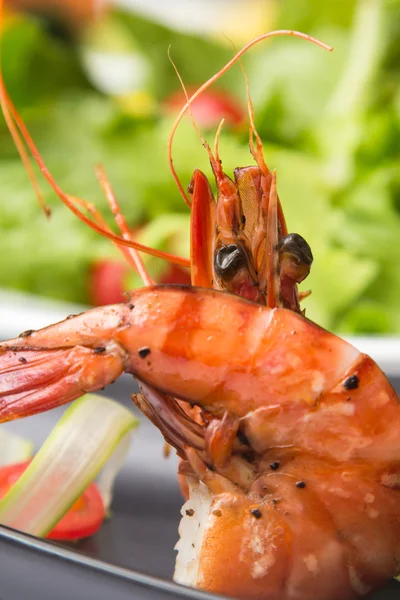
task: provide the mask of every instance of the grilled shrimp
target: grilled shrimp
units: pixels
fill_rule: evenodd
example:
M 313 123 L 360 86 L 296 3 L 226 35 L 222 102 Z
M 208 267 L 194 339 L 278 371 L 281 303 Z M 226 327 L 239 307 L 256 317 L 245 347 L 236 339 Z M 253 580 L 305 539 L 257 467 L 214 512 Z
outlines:
M 343 340 L 308 321 L 301 309 L 297 286 L 308 274 L 312 261 L 311 249 L 301 235 L 288 233 L 277 191 L 276 174 L 266 167 L 249 97 L 250 150 L 258 166 L 236 169 L 234 181 L 223 172 L 219 157 L 217 134 L 214 152 L 205 144 L 219 191 L 215 201 L 205 174 L 195 170 L 188 199 L 171 163 L 172 132 L 169 148 L 172 171 L 180 191 L 192 210 L 191 270 L 193 287 L 153 285 L 136 251 L 148 251 L 182 265 L 187 261 L 146 248 L 133 241 L 103 169 L 98 175 L 123 236 L 115 235 L 92 206 L 65 193 L 53 180 L 0 80 L 0 104 L 35 188 L 39 189 L 20 134 L 58 196 L 80 219 L 116 243 L 143 278 L 146 288 L 132 292 L 127 303 L 94 309 L 38 331 L 28 331 L 0 345 L 0 423 L 40 412 L 104 387 L 125 372 L 133 375 L 140 384 L 140 393 L 132 398 L 145 415 L 156 425 L 181 458 L 180 471 L 189 484 L 190 497 L 183 509 L 175 579 L 184 584 L 249 600 L 353 600 L 369 593 L 400 572 L 400 407 L 398 397 L 377 364 Z M 234 59 L 187 101 L 173 128 L 198 94 L 231 66 L 244 51 L 262 38 L 285 33 L 311 39 L 295 32 L 273 32 L 248 44 Z M 90 210 L 91 220 L 77 206 Z
M 94 309 L 60 323 L 3 343 L 0 352 L 0 420 L 5 421 L 41 411 L 103 387 L 124 372 L 132 373 L 142 384 L 141 407 L 185 459 L 180 468 L 189 478 L 194 495 L 185 506 L 176 579 L 183 583 L 241 598 L 338 600 L 357 598 L 378 587 L 400 571 L 400 407 L 398 397 L 375 363 L 344 341 L 288 309 L 263 307 L 230 294 L 205 289 L 165 286 L 136 290 L 126 304 Z M 193 422 L 171 397 L 196 405 L 213 417 L 208 426 Z M 186 533 L 203 511 L 202 536 L 192 558 L 186 556 Z

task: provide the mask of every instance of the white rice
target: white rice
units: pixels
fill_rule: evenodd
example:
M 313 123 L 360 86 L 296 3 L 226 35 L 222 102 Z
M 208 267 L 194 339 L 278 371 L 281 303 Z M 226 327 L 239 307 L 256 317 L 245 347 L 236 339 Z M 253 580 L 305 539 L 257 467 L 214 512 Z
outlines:
M 195 587 L 200 583 L 199 562 L 204 535 L 209 516 L 212 498 L 207 488 L 204 484 L 193 478 L 188 478 L 188 482 L 190 497 L 181 509 L 182 518 L 178 530 L 180 538 L 175 547 L 178 552 L 174 575 L 174 580 L 178 583 L 188 586 Z

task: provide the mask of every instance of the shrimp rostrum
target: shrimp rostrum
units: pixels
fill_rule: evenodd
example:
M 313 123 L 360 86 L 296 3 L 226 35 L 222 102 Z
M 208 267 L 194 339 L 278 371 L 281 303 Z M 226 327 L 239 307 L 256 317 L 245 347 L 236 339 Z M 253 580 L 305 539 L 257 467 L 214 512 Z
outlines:
M 151 251 L 133 241 L 103 169 L 98 175 L 122 233 L 114 234 L 92 207 L 62 191 L 53 180 L 1 82 L 0 98 L 4 114 L 27 167 L 34 179 L 24 141 L 62 201 L 84 221 L 115 242 L 143 277 L 146 287 L 132 292 L 126 303 L 94 309 L 38 331 L 28 331 L 0 344 L 0 422 L 41 412 L 106 386 L 124 372 L 132 374 L 140 384 L 140 393 L 133 398 L 140 409 L 156 425 L 181 458 L 179 470 L 191 493 L 183 508 L 175 578 L 180 583 L 248 600 L 352 600 L 366 595 L 400 572 L 400 404 L 396 393 L 377 365 L 354 347 L 308 320 L 301 309 L 297 285 L 308 275 L 313 253 L 301 235 L 288 233 L 277 191 L 276 174 L 268 169 L 254 122 L 253 108 L 249 96 L 250 150 L 256 165 L 234 170 L 234 180 L 224 173 L 218 153 L 218 134 L 213 152 L 203 139 L 217 184 L 216 200 L 206 176 L 196 169 L 187 197 L 171 164 L 180 191 L 192 209 L 190 266 L 193 287 L 153 285 L 136 251 Z M 316 41 L 297 32 L 274 32 L 250 43 L 187 101 L 172 130 L 194 99 L 258 40 L 274 35 L 288 34 Z M 184 260 L 168 255 L 167 259 L 185 264 Z M 81 211 L 82 206 L 91 212 L 91 219 Z

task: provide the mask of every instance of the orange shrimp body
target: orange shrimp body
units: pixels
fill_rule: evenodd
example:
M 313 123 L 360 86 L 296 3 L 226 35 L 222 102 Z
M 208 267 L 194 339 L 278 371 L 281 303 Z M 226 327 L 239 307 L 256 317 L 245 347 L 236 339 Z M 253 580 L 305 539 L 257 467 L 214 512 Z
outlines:
M 212 449 L 207 447 L 207 427 L 189 423 L 189 418 L 176 405 L 152 415 L 167 438 L 185 450 L 189 478 L 201 480 L 211 493 L 201 540 L 195 580 L 178 571 L 177 580 L 204 589 L 247 599 L 280 600 L 341 600 L 357 598 L 380 586 L 400 571 L 400 405 L 397 395 L 374 362 L 347 343 L 287 309 L 270 309 L 222 292 L 175 286 L 162 286 L 135 291 L 128 303 L 94 310 L 2 344 L 0 352 L 0 421 L 4 421 L 46 409 L 104 386 L 125 370 L 143 382 L 143 396 L 150 418 L 156 406 L 152 388 L 199 406 L 218 419 L 227 413 L 239 433 L 225 458 L 213 463 Z

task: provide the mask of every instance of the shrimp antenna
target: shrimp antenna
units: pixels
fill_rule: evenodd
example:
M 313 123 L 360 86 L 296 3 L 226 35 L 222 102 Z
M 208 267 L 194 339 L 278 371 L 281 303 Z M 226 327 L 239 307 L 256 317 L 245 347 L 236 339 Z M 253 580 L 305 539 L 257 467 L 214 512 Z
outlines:
M 251 96 L 248 76 L 242 61 L 239 57 L 238 62 L 242 71 L 245 80 L 247 99 L 247 105 L 250 125 L 249 130 L 249 145 L 251 154 L 264 175 L 269 175 L 270 171 L 265 161 L 262 142 L 260 135 L 259 135 L 255 125 L 255 116 L 254 107 Z M 256 141 L 256 149 L 254 145 L 254 137 Z
M 39 204 L 48 219 L 51 215 L 51 209 L 46 204 L 38 182 L 29 156 L 27 152 L 19 131 L 14 122 L 6 104 L 4 104 L 3 109 L 4 118 L 8 129 L 10 133 L 26 170 L 39 203 Z M 3 5 L 1 0 L 0 3 L 0 17 L 2 14 Z
M 189 267 L 191 262 L 188 259 L 180 257 L 155 249 L 151 248 L 132 240 L 117 235 L 102 227 L 87 217 L 75 204 L 71 197 L 62 190 L 53 178 L 35 145 L 23 121 L 11 100 L 6 89 L 2 73 L 0 68 L 0 105 L 4 114 L 6 122 L 31 181 L 41 205 L 47 214 L 50 214 L 45 204 L 35 177 L 30 161 L 20 137 L 21 135 L 45 178 L 59 198 L 79 219 L 98 233 L 105 237 L 120 245 L 135 249 L 179 265 Z M 2 12 L 3 4 L 2 0 L 0 0 L 0 23 Z M 15 124 L 20 132 L 16 130 Z
M 269 308 L 273 308 L 278 305 L 280 289 L 280 280 L 278 264 L 278 254 L 277 250 L 278 238 L 278 200 L 276 180 L 276 170 L 274 169 L 272 176 L 269 205 L 268 203 L 267 229 L 266 236 L 267 243 L 266 254 L 267 298 L 266 304 Z
M 178 126 L 182 118 L 193 102 L 207 89 L 233 66 L 240 58 L 244 54 L 251 48 L 260 42 L 271 37 L 288 36 L 298 37 L 307 41 L 315 44 L 328 51 L 333 51 L 332 47 L 313 37 L 303 33 L 293 30 L 277 30 L 263 34 L 252 40 L 239 51 L 229 62 L 210 78 L 190 97 L 182 108 L 175 121 L 171 130 L 168 142 L 168 160 L 171 173 L 181 195 L 185 200 L 186 204 L 190 205 L 190 202 L 185 192 L 173 163 L 172 150 L 173 140 Z
M 122 246 L 115 242 L 113 242 L 129 264 L 141 277 L 144 285 L 152 285 L 153 281 L 152 281 L 143 264 L 138 253 L 135 249 Z M 95 205 L 78 197 L 69 195 L 70 200 L 76 204 L 82 206 L 93 218 L 98 225 L 108 231 L 112 232 L 100 211 L 96 207 Z M 101 180 L 100 183 L 105 195 L 108 203 L 111 204 L 108 193 L 106 193 L 105 186 Z M 138 261 L 140 261 L 142 266 L 142 272 L 138 266 Z M 99 175 L 96 171 L 97 178 L 99 179 Z M 108 179 L 106 184 L 110 185 Z
M 219 157 L 219 146 L 218 148 L 220 136 L 225 120 L 226 119 L 222 118 L 217 129 L 216 136 L 215 134 L 214 148 L 215 160 L 220 169 L 221 161 Z
M 45 215 L 48 219 L 51 215 L 51 209 L 46 204 L 38 182 L 29 156 L 26 150 L 24 143 L 7 108 L 3 112 L 5 121 L 24 166 L 27 172 L 39 204 Z
M 190 266 L 190 260 L 155 249 L 117 235 L 101 227 L 91 220 L 76 207 L 70 196 L 63 191 L 54 180 L 37 149 L 31 137 L 22 120 L 11 101 L 4 86 L 4 82 L 0 71 L 0 102 L 3 112 L 9 109 L 18 127 L 43 175 L 62 202 L 83 222 L 101 235 L 108 238 L 118 244 L 129 247 L 182 266 Z
M 242 71 L 245 80 L 247 99 L 247 103 L 250 127 L 249 128 L 249 143 L 250 151 L 253 157 L 264 176 L 268 178 L 272 183 L 272 174 L 265 161 L 262 140 L 255 126 L 255 113 L 250 91 L 249 79 L 245 68 L 241 59 L 239 57 L 238 62 Z M 287 235 L 287 227 L 285 218 L 280 201 L 277 195 L 277 205 L 278 217 L 282 230 L 282 235 Z M 236 52 L 235 44 L 231 41 L 234 51 Z M 267 197 L 269 202 L 271 191 L 271 189 Z M 254 136 L 256 140 L 256 149 L 254 145 Z M 275 194 L 276 192 L 276 174 L 275 176 Z
M 174 69 L 183 90 L 185 96 L 189 114 L 193 127 L 207 152 L 213 171 L 217 174 L 221 169 L 219 159 L 217 158 L 218 146 L 215 146 L 216 150 L 215 151 L 216 155 L 215 158 L 208 143 L 200 131 L 195 121 L 191 107 L 191 103 L 185 85 L 177 67 L 172 58 L 170 52 L 171 46 L 168 47 L 168 57 Z M 191 203 L 187 196 L 179 179 L 175 179 L 180 193 L 186 204 L 191 208 Z M 216 134 L 219 136 L 220 126 Z
M 238 58 L 238 63 L 241 69 L 245 81 L 247 100 L 247 106 L 250 126 L 249 127 L 249 146 L 251 154 L 264 175 L 270 175 L 270 171 L 267 165 L 266 166 L 263 150 L 263 146 L 261 138 L 255 126 L 255 113 L 250 91 L 249 79 L 245 68 L 241 58 Z M 234 53 L 237 54 L 237 48 L 233 41 L 229 37 L 225 36 L 227 40 L 231 43 Z M 254 136 L 256 140 L 257 150 L 254 145 Z
M 96 175 L 103 190 L 105 196 L 113 214 L 116 222 L 124 238 L 133 242 L 131 233 L 113 189 L 103 166 L 99 165 L 96 170 Z M 149 286 L 155 283 L 152 279 L 147 271 L 141 258 L 137 250 L 133 247 L 129 248 L 117 245 L 120 249 L 129 263 L 142 279 L 144 285 Z

